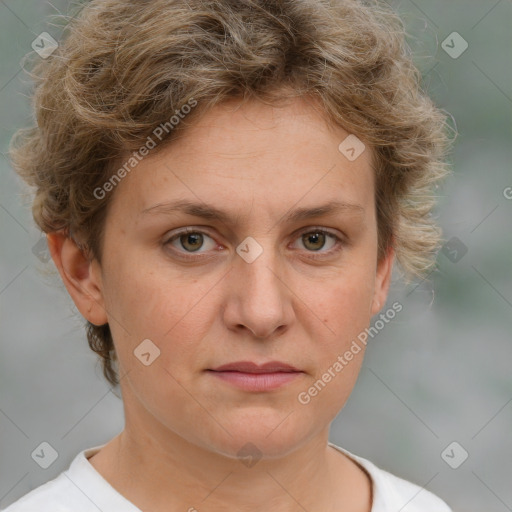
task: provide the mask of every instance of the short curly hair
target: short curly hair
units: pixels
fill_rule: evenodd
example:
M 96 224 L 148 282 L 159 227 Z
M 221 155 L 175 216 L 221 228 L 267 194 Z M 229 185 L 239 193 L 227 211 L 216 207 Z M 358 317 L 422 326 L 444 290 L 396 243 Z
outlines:
M 32 68 L 34 83 L 33 106 L 36 124 L 18 131 L 11 142 L 10 155 L 14 169 L 35 191 L 32 216 L 45 233 L 62 230 L 101 263 L 102 233 L 112 193 L 99 199 L 94 192 L 112 178 L 116 166 L 126 152 L 135 150 L 145 143 L 155 127 L 163 124 L 186 103 L 195 100 L 198 106 L 162 138 L 161 149 L 211 107 L 233 98 L 244 101 L 257 99 L 276 106 L 287 96 L 308 96 L 317 100 L 326 119 L 362 139 L 374 150 L 379 259 L 391 245 L 407 278 L 423 275 L 433 266 L 442 235 L 432 216 L 437 182 L 449 172 L 445 157 L 449 144 L 447 116 L 421 88 L 421 74 L 413 62 L 402 21 L 384 2 L 351 0 L 93 0 L 80 7 L 74 18 L 69 19 L 58 48 L 45 60 L 39 58 Z M 114 386 L 120 381 L 114 366 L 116 355 L 109 325 L 86 324 L 89 345 L 102 359 L 104 377 Z

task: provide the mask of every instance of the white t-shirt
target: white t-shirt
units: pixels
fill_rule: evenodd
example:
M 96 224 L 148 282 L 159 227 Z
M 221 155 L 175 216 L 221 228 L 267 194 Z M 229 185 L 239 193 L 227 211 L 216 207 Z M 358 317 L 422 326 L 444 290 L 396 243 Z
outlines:
M 105 445 L 101 445 L 81 451 L 74 459 L 69 468 L 54 479 L 36 488 L 5 509 L 5 512 L 142 512 L 114 489 L 87 460 Z M 372 512 L 452 512 L 446 503 L 427 490 L 382 470 L 369 461 L 333 444 L 328 443 L 355 461 L 367 471 L 372 480 L 373 496 Z

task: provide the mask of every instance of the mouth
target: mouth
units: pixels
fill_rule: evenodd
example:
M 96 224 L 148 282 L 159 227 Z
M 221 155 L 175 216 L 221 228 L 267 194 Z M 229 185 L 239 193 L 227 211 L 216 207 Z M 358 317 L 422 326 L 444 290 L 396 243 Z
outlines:
M 276 361 L 269 362 L 259 365 L 253 362 L 247 361 L 240 361 L 219 366 L 213 369 L 207 370 L 211 375 L 230 385 L 246 391 L 256 392 L 269 391 L 279 388 L 303 375 L 304 372 L 292 366 L 282 362 Z

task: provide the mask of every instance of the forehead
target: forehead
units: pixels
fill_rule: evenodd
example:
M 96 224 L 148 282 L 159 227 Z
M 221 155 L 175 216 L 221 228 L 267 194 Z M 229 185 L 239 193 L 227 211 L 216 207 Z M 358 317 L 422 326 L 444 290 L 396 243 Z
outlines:
M 174 199 L 216 202 L 219 207 L 260 205 L 275 213 L 299 201 L 304 205 L 315 199 L 325 201 L 336 200 L 355 203 L 367 203 L 373 200 L 373 174 L 371 149 L 341 127 L 329 124 L 326 116 L 308 100 L 302 98 L 292 101 L 286 106 L 274 107 L 255 101 L 242 104 L 234 100 L 217 105 L 188 127 L 177 139 L 153 154 L 149 153 L 118 186 L 112 202 L 141 212 L 153 205 Z
M 277 163 L 283 160 L 292 163 L 296 160 L 306 163 L 317 160 L 320 152 L 326 155 L 337 155 L 340 143 L 350 134 L 341 127 L 330 123 L 326 113 L 322 111 L 318 101 L 311 97 L 300 97 L 289 101 L 283 106 L 271 106 L 255 100 L 242 103 L 235 99 L 228 100 L 214 107 L 205 114 L 176 140 L 169 148 L 175 157 L 185 157 L 189 160 L 208 158 L 218 160 L 250 160 L 257 158 L 261 161 L 267 155 Z M 360 161 L 370 163 L 370 151 L 365 151 Z M 165 150 L 155 158 L 161 157 Z

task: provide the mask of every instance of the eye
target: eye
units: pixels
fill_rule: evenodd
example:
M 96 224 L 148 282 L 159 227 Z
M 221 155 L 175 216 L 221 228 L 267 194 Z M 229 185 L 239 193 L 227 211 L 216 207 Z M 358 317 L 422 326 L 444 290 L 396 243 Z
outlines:
M 175 248 L 177 252 L 183 252 L 183 250 L 187 253 L 197 253 L 202 254 L 206 251 L 199 252 L 199 250 L 205 246 L 207 250 L 215 248 L 217 245 L 213 239 L 203 231 L 191 228 L 186 228 L 169 238 L 164 244 L 165 246 L 169 245 Z M 208 249 L 208 244 L 205 244 L 205 240 L 210 240 L 210 246 Z
M 207 256 L 207 252 L 215 249 L 218 245 L 213 238 L 203 231 L 199 229 L 188 227 L 176 233 L 163 243 L 164 246 L 171 246 L 173 252 L 183 259 L 197 259 L 201 257 Z M 298 235 L 297 242 L 300 242 L 308 254 L 308 257 L 313 259 L 326 257 L 341 250 L 344 241 L 339 236 L 324 229 L 316 228 L 308 228 L 308 231 L 304 231 Z M 328 249 L 322 251 L 327 245 Z
M 310 231 L 302 232 L 297 239 L 297 241 L 302 243 L 303 247 L 309 252 L 319 252 L 323 255 L 339 251 L 343 243 L 342 239 L 335 234 L 323 229 L 315 228 L 313 229 L 309 228 Z M 321 251 L 326 245 L 327 244 L 328 248 L 327 250 Z M 312 257 L 316 257 L 313 253 Z

